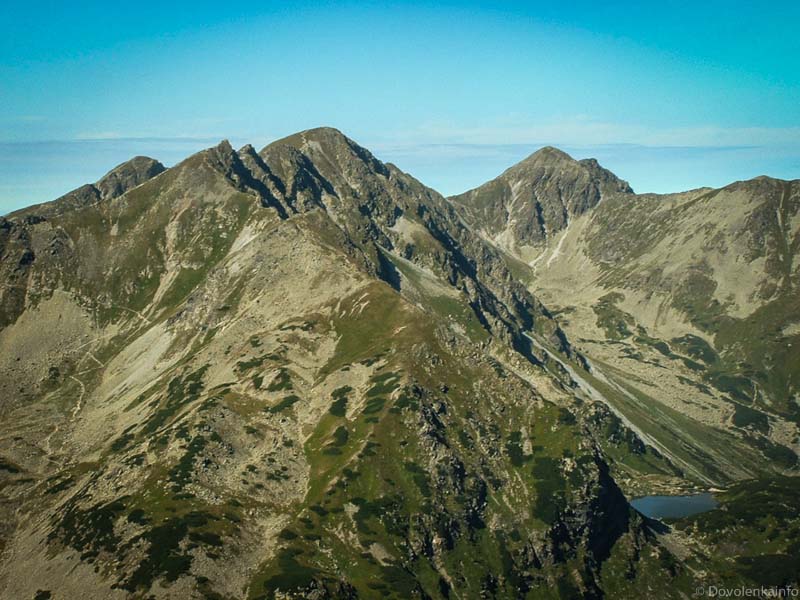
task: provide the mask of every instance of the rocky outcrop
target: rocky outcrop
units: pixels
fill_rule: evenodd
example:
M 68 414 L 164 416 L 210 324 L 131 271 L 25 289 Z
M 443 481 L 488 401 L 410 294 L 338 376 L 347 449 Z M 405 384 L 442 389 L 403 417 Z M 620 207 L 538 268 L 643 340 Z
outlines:
M 545 336 L 552 338 L 555 345 L 569 351 L 569 345 L 545 309 L 511 274 L 501 254 L 467 227 L 451 203 L 440 195 L 392 165 L 384 165 L 368 151 L 333 128 L 320 128 L 299 133 L 272 143 L 259 153 L 263 167 L 252 157 L 249 162 L 257 168 L 256 177 L 267 180 L 275 174 L 283 183 L 283 187 L 273 184 L 270 192 L 280 194 L 287 213 L 297 213 L 320 208 L 328 212 L 356 245 L 362 247 L 375 263 L 377 270 L 386 273 L 386 280 L 391 280 L 391 266 L 386 265 L 382 255 L 387 252 L 431 270 L 467 296 L 471 307 L 485 326 L 519 350 L 533 356 L 520 332 L 533 328 L 535 320 Z M 416 237 L 403 232 L 417 226 Z
M 605 197 L 632 194 L 630 186 L 592 159 L 578 161 L 556 148 L 545 147 L 509 169 L 495 179 L 475 189 L 450 198 L 473 227 L 505 248 L 514 250 L 527 246 L 542 246 L 567 227 L 571 220 L 597 205 Z
M 41 218 L 51 218 L 93 205 L 103 201 L 111 201 L 165 171 L 166 167 L 156 160 L 143 156 L 137 156 L 119 165 L 110 171 L 94 184 L 86 184 L 53 201 L 31 206 L 11 213 L 6 217 L 17 219 L 28 216 L 35 216 Z
M 99 180 L 94 186 L 103 200 L 111 200 L 120 196 L 129 190 L 138 186 L 166 170 L 165 166 L 157 160 L 143 156 L 138 156 L 117 166 Z

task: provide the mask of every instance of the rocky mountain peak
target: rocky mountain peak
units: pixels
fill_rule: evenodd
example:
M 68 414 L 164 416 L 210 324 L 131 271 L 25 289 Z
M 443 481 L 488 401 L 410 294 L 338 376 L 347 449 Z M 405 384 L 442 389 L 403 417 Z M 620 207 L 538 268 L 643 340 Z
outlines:
M 540 163 L 575 163 L 577 161 L 564 151 L 552 146 L 544 146 L 531 154 L 526 158 L 519 162 L 516 166 L 520 166 L 528 164 Z
M 246 156 L 251 156 L 257 155 L 256 149 L 249 142 L 239 149 L 238 153 L 240 156 L 240 158 L 244 158 Z
M 507 179 L 511 179 L 523 177 L 527 180 L 522 182 L 535 184 L 537 179 L 556 177 L 565 187 L 575 181 L 582 185 L 599 184 L 613 191 L 623 193 L 634 193 L 628 183 L 620 179 L 612 172 L 602 167 L 596 159 L 592 158 L 577 160 L 564 151 L 551 146 L 545 146 L 532 154 L 507 170 L 499 177 Z
M 302 131 L 277 140 L 269 144 L 261 150 L 261 154 L 267 152 L 271 149 L 288 146 L 302 153 L 317 152 L 324 151 L 333 152 L 357 145 L 355 142 L 336 129 L 329 127 L 319 127 Z
M 330 147 L 338 145 L 350 145 L 356 143 L 339 130 L 332 127 L 323 126 L 301 131 L 273 142 L 273 144 L 281 144 L 292 145 L 300 149 L 305 146 L 312 143 L 323 144 Z
M 107 200 L 120 196 L 130 189 L 141 184 L 166 170 L 165 166 L 160 162 L 152 158 L 144 156 L 137 156 L 113 168 L 94 185 L 99 191 L 102 199 Z
M 233 149 L 229 141 L 225 139 L 215 146 L 204 150 L 201 154 L 213 162 L 229 165 L 235 160 L 236 153 Z
M 576 160 L 566 153 L 554 147 L 546 146 L 510 168 L 495 179 L 473 190 L 450 198 L 461 210 L 467 221 L 478 227 L 502 246 L 515 252 L 521 247 L 536 247 L 546 243 L 556 234 L 566 228 L 572 219 L 593 208 L 605 197 L 633 193 L 629 185 L 604 168 L 594 159 Z
M 240 191 L 261 194 L 253 173 L 243 161 L 249 156 L 244 147 L 241 152 L 235 151 L 227 139 L 214 146 L 207 149 L 188 159 L 182 164 L 194 165 L 198 159 L 222 175 Z
M 304 131 L 273 142 L 263 149 L 260 154 L 269 163 L 268 156 L 274 156 L 281 153 L 286 154 L 288 148 L 294 149 L 312 162 L 318 170 L 334 179 L 341 178 L 349 181 L 377 174 L 388 177 L 389 173 L 387 167 L 377 159 L 366 149 L 334 128 L 328 127 L 322 127 Z
M 750 179 L 737 181 L 730 184 L 720 189 L 729 191 L 740 190 L 752 193 L 762 193 L 775 189 L 796 186 L 800 185 L 800 180 L 787 180 L 761 175 Z
M 157 160 L 144 156 L 137 156 L 114 167 L 94 184 L 85 184 L 52 201 L 31 206 L 11 213 L 8 217 L 21 218 L 35 216 L 41 218 L 49 218 L 57 216 L 69 211 L 118 198 L 130 190 L 142 184 L 165 171 L 166 167 Z

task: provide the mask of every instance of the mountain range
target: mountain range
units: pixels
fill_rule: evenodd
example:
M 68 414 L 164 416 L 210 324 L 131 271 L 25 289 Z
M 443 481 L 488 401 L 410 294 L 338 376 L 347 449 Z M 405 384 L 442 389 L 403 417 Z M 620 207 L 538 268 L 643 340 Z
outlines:
M 0 217 L 0 596 L 11 598 L 587 598 L 690 597 L 702 586 L 797 586 L 800 569 L 799 479 L 800 371 L 800 181 L 758 179 L 670 195 L 641 194 L 593 160 L 576 160 L 554 148 L 544 148 L 477 189 L 447 199 L 333 129 L 320 127 L 276 141 L 260 150 L 221 143 L 169 168 L 139 156 L 56 200 Z M 641 495 L 691 493 L 715 490 L 718 510 L 657 522 L 632 509 L 630 500 Z

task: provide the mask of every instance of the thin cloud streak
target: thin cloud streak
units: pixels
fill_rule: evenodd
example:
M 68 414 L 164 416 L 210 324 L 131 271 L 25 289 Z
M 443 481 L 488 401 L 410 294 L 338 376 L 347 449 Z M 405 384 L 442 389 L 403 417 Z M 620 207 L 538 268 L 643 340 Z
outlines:
M 800 127 L 721 127 L 712 125 L 677 127 L 659 127 L 598 121 L 587 117 L 578 116 L 550 122 L 537 123 L 521 120 L 486 126 L 468 127 L 445 124 L 428 124 L 397 136 L 409 141 L 413 139 L 426 144 L 465 144 L 494 145 L 527 144 L 537 140 L 545 144 L 558 145 L 585 146 L 617 144 L 630 144 L 642 146 L 671 146 L 694 147 L 784 145 L 800 146 Z

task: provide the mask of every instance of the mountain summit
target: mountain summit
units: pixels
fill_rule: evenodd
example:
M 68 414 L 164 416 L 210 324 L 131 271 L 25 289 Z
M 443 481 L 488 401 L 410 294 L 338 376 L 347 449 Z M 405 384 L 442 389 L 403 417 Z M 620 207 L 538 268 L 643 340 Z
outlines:
M 16 211 L 9 216 L 35 215 L 44 216 L 55 216 L 64 211 L 72 210 L 99 202 L 113 200 L 133 188 L 138 186 L 166 170 L 163 164 L 151 158 L 143 156 L 137 156 L 115 167 L 94 184 L 86 184 L 54 201 L 29 207 Z
M 593 159 L 577 161 L 564 152 L 552 147 L 544 147 L 509 169 L 495 179 L 475 189 L 450 199 L 461 208 L 471 222 L 480 223 L 481 232 L 501 247 L 526 255 L 526 247 L 538 248 L 550 241 L 575 218 L 600 203 L 603 198 L 619 194 L 633 194 L 630 185 L 602 167 Z

